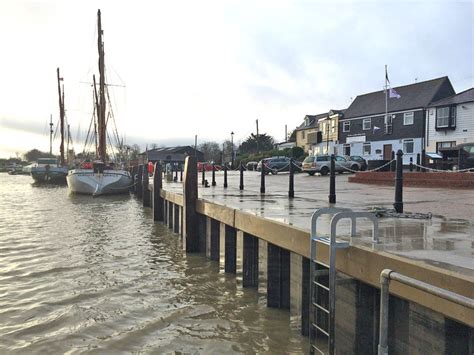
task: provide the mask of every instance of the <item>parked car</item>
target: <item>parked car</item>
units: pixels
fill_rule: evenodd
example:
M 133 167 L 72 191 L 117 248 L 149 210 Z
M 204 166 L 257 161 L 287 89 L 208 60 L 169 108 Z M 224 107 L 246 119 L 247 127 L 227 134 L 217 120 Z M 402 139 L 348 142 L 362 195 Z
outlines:
M 203 168 L 204 168 L 205 171 L 212 171 L 212 163 L 206 162 L 198 162 L 197 164 L 198 172 L 202 172 Z M 221 170 L 221 166 L 216 164 L 214 165 L 217 172 Z
M 308 156 L 303 162 L 302 166 L 302 170 L 312 176 L 316 173 L 320 173 L 322 175 L 327 175 L 330 171 L 330 165 L 331 159 L 329 155 L 322 155 L 318 156 Z M 358 162 L 347 160 L 341 156 L 336 156 L 335 159 L 336 159 L 335 170 L 340 173 L 347 172 L 346 168 L 353 170 L 360 170 L 360 166 Z
M 257 167 L 257 171 L 261 171 L 263 166 L 265 174 L 271 173 L 275 175 L 279 172 L 284 171 L 289 171 L 290 162 L 290 158 L 282 156 L 280 157 L 272 157 L 263 159 L 258 163 Z M 295 166 L 294 172 L 301 172 L 301 163 L 293 159 Z
M 358 163 L 360 167 L 360 170 L 363 171 L 367 170 L 367 162 L 363 157 L 359 156 L 348 156 L 350 157 L 345 156 L 346 160 L 353 161 Z

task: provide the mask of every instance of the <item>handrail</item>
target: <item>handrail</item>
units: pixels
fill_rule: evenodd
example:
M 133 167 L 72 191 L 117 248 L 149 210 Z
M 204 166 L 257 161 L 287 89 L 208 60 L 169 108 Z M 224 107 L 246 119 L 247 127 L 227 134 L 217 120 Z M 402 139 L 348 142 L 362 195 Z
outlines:
M 388 327 L 389 305 L 389 285 L 391 280 L 399 282 L 434 295 L 447 300 L 469 308 L 474 310 L 474 299 L 453 292 L 398 273 L 389 269 L 384 269 L 380 275 L 381 290 L 380 309 L 380 319 L 379 338 L 378 355 L 388 355 Z

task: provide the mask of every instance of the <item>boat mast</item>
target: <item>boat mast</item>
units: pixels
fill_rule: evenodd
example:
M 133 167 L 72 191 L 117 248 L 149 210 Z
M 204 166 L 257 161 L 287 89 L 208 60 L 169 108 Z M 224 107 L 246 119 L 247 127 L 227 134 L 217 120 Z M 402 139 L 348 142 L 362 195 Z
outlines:
M 99 116 L 100 108 L 97 90 L 95 75 L 93 75 L 93 88 L 95 107 L 95 112 L 97 113 L 97 117 Z M 97 126 L 95 116 L 94 119 L 94 132 L 95 144 L 96 156 L 98 157 L 99 155 L 97 138 L 98 134 L 97 130 Z
M 102 39 L 101 12 L 99 8 L 97 15 L 98 17 L 98 41 L 99 63 L 99 97 L 100 101 L 99 104 L 98 119 L 99 141 L 99 156 L 98 158 L 104 162 L 106 162 L 106 131 L 105 114 L 106 110 L 105 91 L 105 74 L 104 51 L 104 45 Z
M 59 99 L 60 119 L 60 130 L 61 134 L 60 153 L 60 166 L 64 166 L 65 161 L 64 156 L 64 107 L 63 96 L 61 92 L 61 89 L 60 82 L 64 79 L 60 77 L 60 73 L 59 68 L 57 68 L 57 72 L 58 92 Z
M 50 114 L 50 124 L 49 122 L 50 128 L 50 149 L 49 153 L 51 157 L 52 154 L 52 143 L 53 133 L 53 129 L 52 114 Z

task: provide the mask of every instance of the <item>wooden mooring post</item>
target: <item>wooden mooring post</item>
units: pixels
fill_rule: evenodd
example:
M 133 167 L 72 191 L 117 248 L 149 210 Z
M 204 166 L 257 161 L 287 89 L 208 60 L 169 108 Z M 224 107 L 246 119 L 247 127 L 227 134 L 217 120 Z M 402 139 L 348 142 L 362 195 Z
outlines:
M 143 207 L 150 207 L 150 197 L 149 182 L 149 178 L 148 165 L 143 165 L 143 173 L 142 178 L 143 180 L 142 185 L 142 189 Z
M 186 252 L 198 252 L 199 245 L 198 228 L 198 216 L 196 210 L 196 201 L 198 196 L 197 165 L 196 157 L 188 156 L 185 161 L 183 191 L 183 239 Z
M 164 220 L 164 216 L 163 212 L 164 204 L 163 198 L 162 198 L 160 193 L 162 188 L 162 169 L 160 163 L 155 163 L 154 169 L 153 182 L 153 217 L 154 221 L 163 222 Z

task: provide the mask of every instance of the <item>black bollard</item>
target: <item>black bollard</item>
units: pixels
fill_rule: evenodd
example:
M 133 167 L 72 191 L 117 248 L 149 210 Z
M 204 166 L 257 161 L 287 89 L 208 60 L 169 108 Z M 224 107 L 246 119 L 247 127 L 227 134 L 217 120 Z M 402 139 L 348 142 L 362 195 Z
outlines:
M 411 172 L 413 172 L 413 157 L 410 157 L 410 161 L 409 170 Z
M 329 203 L 333 203 L 332 204 L 336 203 L 336 186 L 335 167 L 335 155 L 333 154 L 331 155 L 330 170 L 330 177 L 329 198 Z
M 416 161 L 417 165 L 416 169 L 418 173 L 420 171 L 420 167 L 419 166 L 421 162 L 420 155 L 420 153 L 417 153 L 417 159 Z
M 265 167 L 263 163 L 262 162 L 261 171 L 261 178 L 260 193 L 264 194 L 266 190 L 265 187 Z
M 421 155 L 421 165 L 424 167 L 420 170 L 423 172 L 425 172 L 428 170 L 424 168 L 426 165 L 426 153 L 424 149 L 423 148 Z
M 288 194 L 289 198 L 294 198 L 294 177 L 293 160 L 291 157 L 289 165 L 289 189 Z
M 391 156 L 392 163 L 390 165 L 390 169 L 393 173 L 396 169 L 396 162 L 394 161 L 395 157 L 395 153 L 396 152 L 392 151 Z
M 224 163 L 224 188 L 227 188 L 227 163 Z
M 395 191 L 395 202 L 393 205 L 397 213 L 403 213 L 403 161 L 402 156 L 403 158 L 403 152 L 399 149 L 397 153 L 396 166 Z
M 205 163 L 201 164 L 202 172 L 202 185 L 205 185 L 205 180 L 206 182 L 205 175 L 205 164 L 203 164 Z
M 244 173 L 244 167 L 241 161 L 240 164 L 240 181 L 239 188 L 240 190 L 244 190 L 244 176 L 243 171 Z
M 216 186 L 215 173 L 215 165 L 216 164 L 212 163 L 212 186 Z

